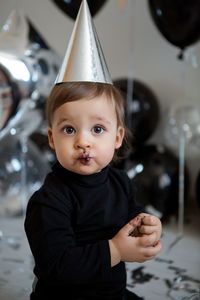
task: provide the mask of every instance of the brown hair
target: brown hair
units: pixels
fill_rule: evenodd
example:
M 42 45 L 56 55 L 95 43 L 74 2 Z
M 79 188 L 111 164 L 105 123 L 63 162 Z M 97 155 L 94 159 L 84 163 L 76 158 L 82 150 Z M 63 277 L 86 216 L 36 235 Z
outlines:
M 114 101 L 117 119 L 117 126 L 122 126 L 125 130 L 125 134 L 123 142 L 123 149 L 117 150 L 113 159 L 114 162 L 120 158 L 118 154 L 120 153 L 120 156 L 124 156 L 123 152 L 125 152 L 129 149 L 128 143 L 128 139 L 130 135 L 129 131 L 126 127 L 125 123 L 124 100 L 119 90 L 113 85 L 104 83 L 88 82 L 67 82 L 65 83 L 60 83 L 55 85 L 52 90 L 47 101 L 46 108 L 46 116 L 48 124 L 51 128 L 52 124 L 52 120 L 55 110 L 65 103 L 78 100 L 85 98 L 92 99 L 99 96 L 104 95 L 109 99 Z

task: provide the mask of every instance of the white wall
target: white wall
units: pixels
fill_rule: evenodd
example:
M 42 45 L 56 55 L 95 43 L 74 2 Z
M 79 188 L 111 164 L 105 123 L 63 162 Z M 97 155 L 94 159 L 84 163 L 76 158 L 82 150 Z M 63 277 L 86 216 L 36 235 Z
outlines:
M 113 79 L 125 77 L 129 74 L 149 85 L 157 95 L 160 102 L 161 114 L 161 120 L 159 126 L 150 141 L 154 141 L 168 144 L 163 133 L 166 123 L 166 115 L 169 107 L 176 105 L 184 105 L 188 104 L 200 110 L 200 49 L 199 42 L 193 46 L 199 63 L 199 67 L 195 69 L 191 63 L 180 61 L 176 58 L 179 52 L 178 48 L 167 42 L 163 36 L 159 33 L 152 20 L 149 12 L 147 0 L 127 0 L 124 11 L 120 11 L 117 0 L 108 0 L 99 12 L 94 18 L 94 21 L 108 65 Z M 13 8 L 23 9 L 24 13 L 28 16 L 41 34 L 56 51 L 63 57 L 73 27 L 74 21 L 57 8 L 51 0 L 5 0 L 0 2 L 0 25 L 2 27 Z M 186 149 L 186 159 L 191 175 L 194 184 L 197 172 L 200 170 L 199 148 L 193 145 L 188 145 Z M 134 69 L 129 69 L 130 61 L 133 56 Z

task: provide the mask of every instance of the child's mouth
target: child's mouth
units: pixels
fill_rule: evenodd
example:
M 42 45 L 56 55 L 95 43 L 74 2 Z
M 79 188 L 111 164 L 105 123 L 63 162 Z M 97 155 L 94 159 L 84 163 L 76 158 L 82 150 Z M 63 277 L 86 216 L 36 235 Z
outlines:
M 80 155 L 79 159 L 82 164 L 86 165 L 90 162 L 91 158 L 91 156 L 90 158 L 88 154 L 85 154 L 81 156 Z

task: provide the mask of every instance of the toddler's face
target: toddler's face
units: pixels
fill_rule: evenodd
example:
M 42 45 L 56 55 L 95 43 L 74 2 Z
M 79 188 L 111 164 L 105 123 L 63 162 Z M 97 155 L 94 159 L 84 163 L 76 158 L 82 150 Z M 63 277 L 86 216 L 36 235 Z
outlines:
M 49 144 L 55 150 L 57 158 L 61 165 L 65 168 L 76 173 L 87 175 L 97 172 L 109 164 L 113 157 L 115 149 L 117 149 L 121 146 L 124 135 L 124 129 L 121 127 L 117 127 L 117 120 L 114 103 L 110 101 L 104 96 L 100 96 L 93 99 L 83 99 L 63 104 L 54 112 L 52 123 L 52 127 L 48 129 Z

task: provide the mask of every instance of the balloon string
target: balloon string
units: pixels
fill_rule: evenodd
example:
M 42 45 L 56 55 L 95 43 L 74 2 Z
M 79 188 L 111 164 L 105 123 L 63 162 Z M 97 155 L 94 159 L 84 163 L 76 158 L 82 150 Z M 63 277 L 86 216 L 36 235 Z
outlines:
M 181 129 L 179 140 L 179 172 L 178 193 L 178 235 L 176 239 L 170 244 L 167 251 L 171 250 L 182 238 L 183 237 L 184 225 L 184 190 L 185 180 L 184 175 L 185 155 L 185 141 L 183 125 L 184 120 L 183 117 L 180 125 Z M 185 89 L 186 83 L 185 79 L 186 73 L 186 66 L 184 61 L 182 58 L 181 73 L 182 86 L 183 88 L 185 98 L 186 96 L 186 87 Z M 182 53 L 183 55 L 183 50 Z
M 25 217 L 27 200 L 28 191 L 27 180 L 27 159 L 28 145 L 27 140 L 28 142 L 28 137 L 23 135 L 20 137 L 21 155 L 21 168 L 22 166 L 21 173 L 21 192 L 22 190 L 21 197 L 21 201 L 23 217 Z
M 127 118 L 126 116 L 127 126 L 130 130 L 132 122 L 131 109 L 133 95 L 134 83 L 134 46 L 133 40 L 134 18 L 135 20 L 133 13 L 135 10 L 135 1 L 131 1 L 133 0 L 129 1 L 129 5 L 131 5 L 131 8 L 129 8 L 129 23 L 130 37 L 129 42 L 130 40 L 130 51 L 128 65 L 128 71 L 127 90 L 126 104 L 126 108 Z
M 182 61 L 184 60 L 184 49 L 181 49 L 178 55 L 177 56 L 178 59 Z
M 131 116 L 131 106 L 132 100 L 133 90 L 134 82 L 133 78 L 128 77 L 127 86 L 127 100 L 126 98 L 127 106 L 127 110 L 126 108 L 127 114 L 127 126 L 130 130 L 131 129 L 131 125 L 132 121 Z
M 167 250 L 168 253 L 181 239 L 182 239 L 184 231 L 184 189 L 185 183 L 184 185 L 185 179 L 184 173 L 185 159 L 185 141 L 184 132 L 181 132 L 180 138 L 179 141 L 179 184 L 178 182 L 179 187 L 178 192 L 179 190 L 178 197 L 179 197 L 178 204 L 178 235 L 175 239 L 169 246 Z
M 183 236 L 184 226 L 184 190 L 185 180 L 184 176 L 185 160 L 185 135 L 183 127 L 184 125 L 184 116 L 181 116 L 180 130 L 179 143 L 179 189 L 178 204 L 179 202 L 178 209 L 178 229 L 179 237 Z M 185 100 L 186 98 L 186 64 L 184 60 L 184 51 L 182 48 L 182 52 L 183 58 L 181 64 L 181 73 L 182 87 L 184 94 Z
M 180 63 L 181 63 L 180 70 L 180 75 L 181 85 L 183 96 L 181 97 L 185 99 L 181 99 L 181 105 L 182 105 L 186 102 L 187 92 L 187 83 L 186 78 L 187 66 L 186 62 L 183 57 Z
M 185 153 L 185 142 L 184 133 L 182 133 L 180 137 L 179 144 L 179 200 L 178 219 L 178 228 L 179 236 L 181 236 L 183 235 L 184 227 L 184 178 L 184 171 Z

